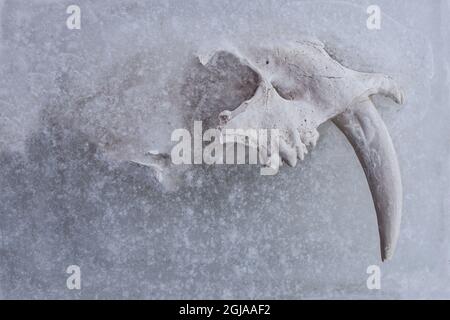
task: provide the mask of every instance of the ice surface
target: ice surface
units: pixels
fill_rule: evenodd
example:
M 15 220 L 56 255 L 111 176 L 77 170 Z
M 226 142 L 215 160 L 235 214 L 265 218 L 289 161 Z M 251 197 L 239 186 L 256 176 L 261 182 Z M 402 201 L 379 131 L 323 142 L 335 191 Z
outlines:
M 450 142 L 449 69 L 450 11 L 448 1 L 377 0 L 382 12 L 382 30 L 370 31 L 366 27 L 368 1 L 93 1 L 12 1 L 0 1 L 0 164 L 0 298 L 429 298 L 450 298 L 450 263 L 449 224 L 450 202 Z M 126 161 L 149 150 L 170 151 L 170 133 L 176 128 L 191 126 L 194 119 L 213 119 L 221 110 L 234 108 L 250 96 L 253 82 L 250 72 L 230 62 L 224 74 L 202 68 L 194 56 L 198 49 L 224 40 L 259 41 L 282 38 L 293 39 L 306 35 L 320 38 L 337 59 L 354 70 L 382 72 L 396 77 L 407 92 L 407 105 L 399 108 L 382 98 L 376 101 L 395 143 L 402 173 L 404 192 L 403 223 L 398 247 L 393 261 L 380 265 L 375 212 L 365 177 L 351 147 L 331 123 L 320 127 L 320 143 L 298 168 L 283 168 L 277 177 L 260 177 L 258 167 L 236 166 L 194 167 L 185 175 L 177 192 L 166 192 L 149 170 Z M 66 266 L 78 264 L 82 271 L 82 291 L 66 289 Z M 382 268 L 381 290 L 369 291 L 366 286 L 366 267 L 375 264 Z M 67 30 L 67 5 L 76 3 L 81 9 L 81 30 Z

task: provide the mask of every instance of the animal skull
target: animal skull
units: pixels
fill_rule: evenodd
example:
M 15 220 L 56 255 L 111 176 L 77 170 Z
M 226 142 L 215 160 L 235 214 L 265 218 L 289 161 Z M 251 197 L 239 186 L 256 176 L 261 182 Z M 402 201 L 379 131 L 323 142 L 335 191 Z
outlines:
M 303 160 L 309 146 L 314 147 L 319 137 L 317 129 L 320 125 L 328 120 L 332 120 L 345 135 L 353 147 L 365 172 L 372 195 L 377 215 L 382 261 L 391 258 L 395 249 L 399 233 L 402 205 L 402 188 L 399 167 L 391 138 L 371 99 L 373 95 L 379 94 L 389 97 L 399 104 L 403 103 L 404 97 L 402 90 L 390 77 L 380 74 L 363 73 L 351 70 L 343 66 L 330 56 L 318 40 L 263 45 L 256 47 L 236 49 L 230 46 L 199 56 L 201 63 L 206 64 L 223 53 L 232 54 L 259 75 L 259 85 L 253 97 L 234 110 L 221 112 L 220 116 L 221 124 L 220 129 L 278 129 L 280 133 L 279 157 L 290 166 L 295 166 L 298 159 Z

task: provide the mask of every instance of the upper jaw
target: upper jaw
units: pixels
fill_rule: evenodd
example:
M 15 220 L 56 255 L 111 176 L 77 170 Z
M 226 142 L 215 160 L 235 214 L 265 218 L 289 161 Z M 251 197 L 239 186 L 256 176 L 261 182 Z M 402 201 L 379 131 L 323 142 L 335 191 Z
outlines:
M 223 136 L 229 137 L 222 140 L 227 143 L 240 140 L 235 138 L 239 133 L 232 131 L 237 129 L 248 130 L 246 129 L 267 130 L 276 129 L 278 134 L 278 140 L 277 145 L 279 152 L 279 157 L 286 163 L 291 166 L 295 166 L 298 160 L 304 160 L 306 154 L 308 154 L 308 146 L 315 147 L 318 140 L 319 136 L 316 126 L 314 107 L 303 101 L 291 101 L 283 99 L 271 85 L 265 84 L 259 87 L 254 96 L 233 111 L 226 110 L 220 113 L 219 117 L 220 123 L 219 129 Z M 259 143 L 258 148 L 262 147 Z

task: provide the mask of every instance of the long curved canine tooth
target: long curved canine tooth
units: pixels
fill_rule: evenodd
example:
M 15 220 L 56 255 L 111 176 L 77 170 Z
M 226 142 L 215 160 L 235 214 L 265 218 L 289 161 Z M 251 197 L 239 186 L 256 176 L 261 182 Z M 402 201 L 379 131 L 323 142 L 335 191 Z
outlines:
M 394 253 L 398 239 L 401 220 L 402 204 L 402 188 L 400 171 L 396 155 L 391 138 L 383 121 L 369 97 L 367 100 L 360 102 L 351 109 L 335 117 L 333 121 L 344 134 L 352 145 L 364 170 L 369 185 L 376 210 L 380 240 L 381 257 L 383 261 L 390 259 Z

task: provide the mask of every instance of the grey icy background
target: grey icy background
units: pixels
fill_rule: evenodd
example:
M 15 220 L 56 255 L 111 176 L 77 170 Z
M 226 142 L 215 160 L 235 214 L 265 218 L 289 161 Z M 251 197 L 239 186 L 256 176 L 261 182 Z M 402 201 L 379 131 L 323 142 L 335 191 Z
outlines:
M 450 242 L 449 229 L 450 193 L 450 136 L 449 73 L 450 7 L 448 1 L 411 0 L 337 1 L 168 1 L 3 0 L 0 9 L 0 298 L 421 298 L 450 298 Z M 367 183 L 351 147 L 331 123 L 320 127 L 321 138 L 315 150 L 296 168 L 284 168 L 276 177 L 260 177 L 258 167 L 241 166 L 194 167 L 184 175 L 177 192 L 167 192 L 155 179 L 151 170 L 130 164 L 127 160 L 150 149 L 168 149 L 171 130 L 192 125 L 190 120 L 214 117 L 223 109 L 236 107 L 248 97 L 253 82 L 247 71 L 226 60 L 220 69 L 203 69 L 195 58 L 197 49 L 221 39 L 251 42 L 282 38 L 295 39 L 303 35 L 319 37 L 343 64 L 356 70 L 385 72 L 397 78 L 407 92 L 407 104 L 401 108 L 384 99 L 376 100 L 397 149 L 404 186 L 404 208 L 400 241 L 393 261 L 381 264 L 375 214 Z M 73 264 L 81 266 L 83 289 L 71 291 L 66 288 L 66 267 Z M 367 5 L 378 4 L 383 12 L 381 30 L 373 31 L 366 29 Z M 81 30 L 66 29 L 66 7 L 72 3 L 81 6 Z M 366 287 L 368 265 L 382 266 L 381 290 L 370 291 Z

